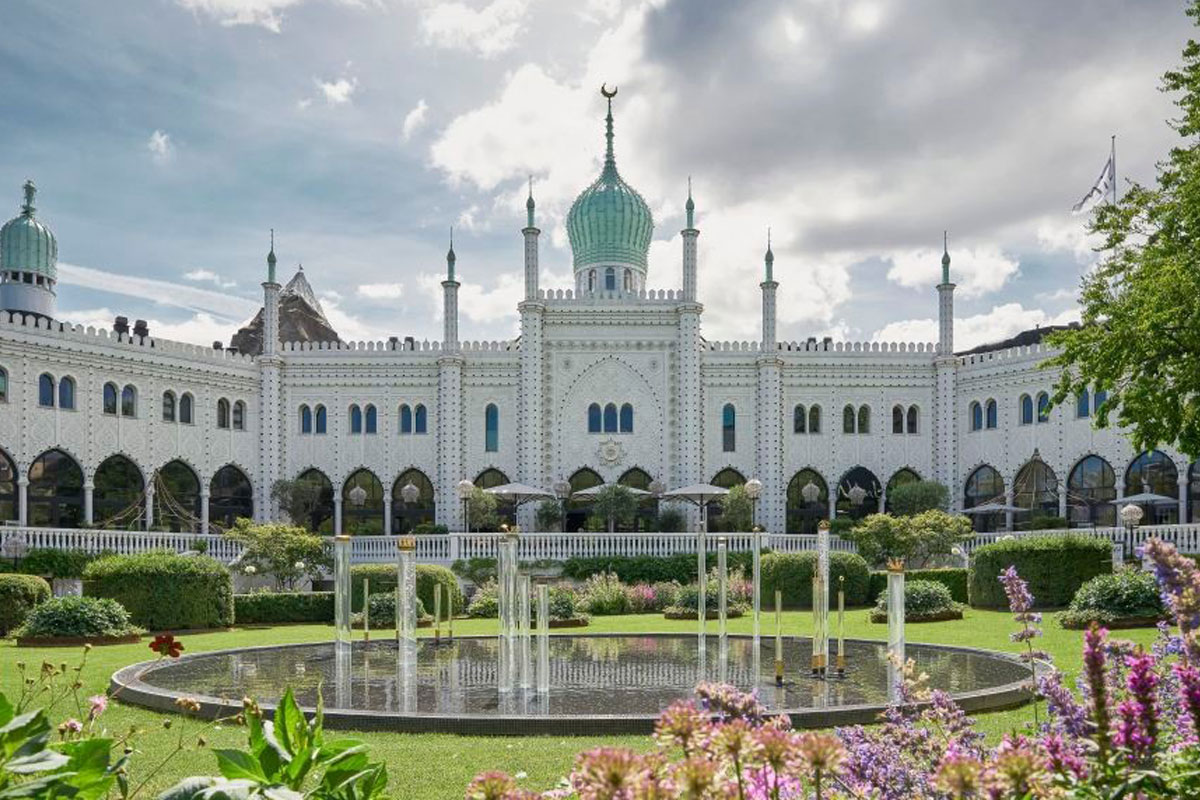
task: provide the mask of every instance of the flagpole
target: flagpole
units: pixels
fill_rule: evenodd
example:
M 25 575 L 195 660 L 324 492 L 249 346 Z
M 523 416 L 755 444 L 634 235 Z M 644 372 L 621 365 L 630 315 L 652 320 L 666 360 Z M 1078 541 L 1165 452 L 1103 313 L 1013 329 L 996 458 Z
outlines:
M 1114 133 L 1111 137 L 1111 148 L 1112 176 L 1113 187 L 1112 190 L 1112 202 L 1114 206 L 1117 204 L 1117 172 L 1115 150 L 1115 141 L 1116 137 Z

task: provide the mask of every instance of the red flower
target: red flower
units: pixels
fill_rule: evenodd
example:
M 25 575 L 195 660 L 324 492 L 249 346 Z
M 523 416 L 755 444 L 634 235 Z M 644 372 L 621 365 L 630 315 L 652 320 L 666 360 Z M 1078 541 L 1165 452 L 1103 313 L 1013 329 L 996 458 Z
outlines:
M 179 658 L 181 651 L 185 648 L 183 644 L 175 639 L 173 635 L 169 634 L 160 634 L 149 644 L 149 648 L 161 656 L 173 658 Z

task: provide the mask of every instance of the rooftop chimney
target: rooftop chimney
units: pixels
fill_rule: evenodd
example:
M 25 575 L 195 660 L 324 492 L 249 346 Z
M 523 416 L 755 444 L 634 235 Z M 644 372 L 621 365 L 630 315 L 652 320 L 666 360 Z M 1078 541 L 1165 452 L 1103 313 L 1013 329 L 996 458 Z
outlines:
M 128 318 L 124 316 L 117 316 L 114 321 L 113 328 L 113 332 L 120 335 L 128 335 L 129 331 L 129 327 Z
M 223 343 L 218 340 L 213 342 L 212 348 L 219 351 L 224 349 Z
M 148 323 L 144 320 L 139 319 L 135 321 L 133 331 L 134 335 L 145 338 L 149 337 Z

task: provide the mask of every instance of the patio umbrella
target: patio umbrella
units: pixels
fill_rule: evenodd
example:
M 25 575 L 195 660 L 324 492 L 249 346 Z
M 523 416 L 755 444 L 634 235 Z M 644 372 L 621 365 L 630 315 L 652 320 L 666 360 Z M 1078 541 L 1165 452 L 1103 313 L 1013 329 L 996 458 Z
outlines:
M 1121 498 L 1114 499 L 1106 502 L 1114 505 L 1137 504 L 1157 505 L 1158 504 L 1174 504 L 1179 502 L 1178 498 L 1162 495 L 1148 491 L 1144 491 L 1139 493 Z
M 485 489 L 485 492 L 513 503 L 515 507 L 519 507 L 525 503 L 536 500 L 547 499 L 554 499 L 554 493 L 519 483 L 510 483 Z
M 662 499 L 688 502 L 699 507 L 701 520 L 701 530 L 703 531 L 707 523 L 707 504 L 727 494 L 729 489 L 709 484 L 695 484 L 663 493 Z
M 639 497 L 651 495 L 651 492 L 632 487 L 626 486 L 622 484 L 602 484 L 572 493 L 572 498 L 585 499 L 593 499 L 602 491 L 613 486 L 621 486 L 627 490 L 633 495 Z
M 962 510 L 962 513 L 967 515 L 980 514 L 1007 513 L 1011 512 L 1014 513 L 1027 511 L 1030 510 L 1018 506 L 999 503 L 986 503 Z

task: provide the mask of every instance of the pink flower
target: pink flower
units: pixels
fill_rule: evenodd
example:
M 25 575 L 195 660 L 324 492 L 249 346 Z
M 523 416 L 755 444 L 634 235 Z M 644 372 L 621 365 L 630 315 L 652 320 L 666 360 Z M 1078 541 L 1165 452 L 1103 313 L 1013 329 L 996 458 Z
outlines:
M 107 708 L 109 700 L 108 696 L 103 694 L 99 694 L 88 698 L 90 706 L 88 717 L 89 720 L 93 720 L 103 714 Z

